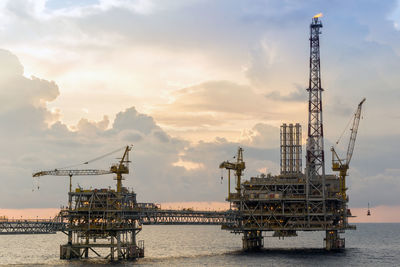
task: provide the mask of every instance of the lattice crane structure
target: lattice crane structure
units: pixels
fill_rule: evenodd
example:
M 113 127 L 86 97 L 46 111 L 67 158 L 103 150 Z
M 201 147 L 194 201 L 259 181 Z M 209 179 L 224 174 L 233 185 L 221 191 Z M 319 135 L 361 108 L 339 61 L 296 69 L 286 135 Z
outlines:
M 243 160 L 243 149 L 239 146 L 236 157 L 236 162 L 232 162 L 226 161 L 222 162 L 219 167 L 221 169 L 227 169 L 228 171 L 228 199 L 230 196 L 230 177 L 231 179 L 230 172 L 231 170 L 235 172 L 236 182 L 236 194 L 239 195 L 241 194 L 241 178 L 243 174 L 243 172 L 246 167 L 245 168 L 245 163 Z
M 72 190 L 72 176 L 86 176 L 88 175 L 93 176 L 111 174 L 113 173 L 116 174 L 117 186 L 117 192 L 121 192 L 122 184 L 123 179 L 122 174 L 129 174 L 129 153 L 133 147 L 131 146 L 124 147 L 124 153 L 122 157 L 118 163 L 111 166 L 108 170 L 88 169 L 58 169 L 35 172 L 33 175 L 34 178 L 48 175 L 53 176 L 69 176 L 70 180 L 69 181 L 69 192 L 73 191 Z M 94 161 L 102 158 L 123 149 L 119 149 L 112 152 L 108 153 L 93 160 L 85 162 L 79 165 L 87 164 Z
M 333 146 L 331 147 L 332 155 L 332 170 L 339 172 L 340 184 L 340 189 L 343 200 L 348 201 L 346 193 L 347 190 L 346 185 L 346 179 L 347 173 L 349 166 L 354 150 L 354 148 L 361 116 L 362 107 L 366 99 L 364 98 L 359 104 L 354 114 L 352 123 L 351 132 L 345 159 L 339 157 Z

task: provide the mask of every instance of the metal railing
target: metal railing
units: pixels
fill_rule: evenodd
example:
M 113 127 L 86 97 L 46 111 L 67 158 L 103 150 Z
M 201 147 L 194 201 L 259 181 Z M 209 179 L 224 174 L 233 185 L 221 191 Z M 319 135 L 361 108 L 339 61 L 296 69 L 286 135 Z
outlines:
M 54 219 L 6 219 L 0 221 L 0 235 L 9 234 L 52 234 L 62 230 L 64 227 L 64 223 L 61 222 Z
M 236 213 L 232 210 L 224 211 L 205 211 L 183 210 L 162 210 L 156 205 L 149 205 L 152 203 L 143 203 L 143 205 L 139 205 L 139 209 L 135 208 L 130 212 L 125 211 L 123 216 L 127 218 L 137 220 L 140 225 L 228 225 L 233 224 L 237 217 Z M 9 234 L 52 234 L 58 231 L 63 231 L 67 229 L 67 219 L 59 214 L 54 219 L 8 219 L 0 220 L 0 235 Z

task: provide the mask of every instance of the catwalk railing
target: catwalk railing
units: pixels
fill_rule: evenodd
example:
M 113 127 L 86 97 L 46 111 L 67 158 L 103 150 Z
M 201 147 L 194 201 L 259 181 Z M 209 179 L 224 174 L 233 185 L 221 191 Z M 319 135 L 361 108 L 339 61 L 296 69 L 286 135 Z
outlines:
M 228 224 L 234 221 L 236 214 L 232 211 L 204 211 L 182 210 L 164 210 L 150 209 L 148 210 L 144 210 L 139 213 L 138 212 L 139 220 L 143 225 L 156 225 L 154 224 L 163 225 L 219 225 Z
M 183 210 L 142 209 L 138 209 L 124 214 L 125 217 L 137 220 L 139 224 L 148 225 L 229 225 L 233 223 L 237 217 L 234 211 L 205 211 Z M 66 220 L 62 220 L 60 216 L 57 216 L 53 219 L 10 219 L 0 220 L 0 235 L 9 234 L 51 234 L 65 230 L 67 224 Z
M 57 217 L 54 219 L 8 219 L 0 220 L 0 235 L 13 234 L 50 234 L 55 233 L 63 229 L 65 223 L 59 222 Z

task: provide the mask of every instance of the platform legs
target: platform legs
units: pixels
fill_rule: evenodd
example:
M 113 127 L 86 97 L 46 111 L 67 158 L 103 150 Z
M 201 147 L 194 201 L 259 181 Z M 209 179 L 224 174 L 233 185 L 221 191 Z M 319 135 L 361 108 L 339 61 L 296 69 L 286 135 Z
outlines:
M 344 238 L 340 238 L 340 236 L 337 230 L 330 230 L 326 231 L 325 245 L 325 249 L 328 251 L 340 250 L 345 248 L 345 240 Z
M 242 239 L 243 243 L 243 249 L 247 251 L 256 250 L 258 250 L 262 248 L 264 244 L 263 243 L 262 231 L 245 231 Z
M 67 260 L 74 259 L 79 259 L 81 254 L 81 250 L 80 248 L 72 247 L 73 246 L 66 244 L 68 245 L 61 245 L 60 248 L 60 259 L 69 259 Z

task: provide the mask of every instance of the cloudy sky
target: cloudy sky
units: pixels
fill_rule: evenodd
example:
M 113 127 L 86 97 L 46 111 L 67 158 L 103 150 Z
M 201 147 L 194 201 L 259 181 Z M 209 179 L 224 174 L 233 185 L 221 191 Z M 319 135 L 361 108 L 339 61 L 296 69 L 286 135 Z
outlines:
M 327 169 L 330 170 L 330 147 L 342 133 L 358 103 L 363 97 L 367 98 L 348 180 L 351 207 L 362 214 L 368 202 L 391 221 L 400 221 L 400 215 L 390 217 L 394 210 L 400 211 L 400 141 L 400 7 L 398 1 L 336 1 L 256 0 L 252 1 L 214 0 L 139 0 L 135 1 L 107 0 L 1 0 L 0 6 L 0 94 L 2 101 L 0 108 L 1 137 L 0 164 L 3 185 L 0 189 L 0 209 L 37 209 L 56 208 L 65 204 L 68 181 L 61 177 L 42 177 L 38 183 L 32 181 L 31 173 L 36 170 L 57 168 L 83 162 L 128 144 L 133 144 L 131 172 L 124 184 L 137 192 L 139 201 L 164 203 L 179 202 L 223 202 L 226 195 L 226 179 L 221 185 L 218 166 L 221 161 L 231 159 L 239 145 L 245 148 L 246 177 L 268 172 L 279 173 L 279 125 L 284 122 L 301 122 L 306 133 L 309 38 L 309 25 L 312 16 L 320 12 L 324 13 L 321 45 L 324 121 L 326 139 Z M 115 184 L 111 176 L 74 178 L 74 186 L 103 187 Z M 92 168 L 107 168 L 118 154 L 93 164 Z M 338 146 L 339 153 L 345 153 L 347 134 Z

